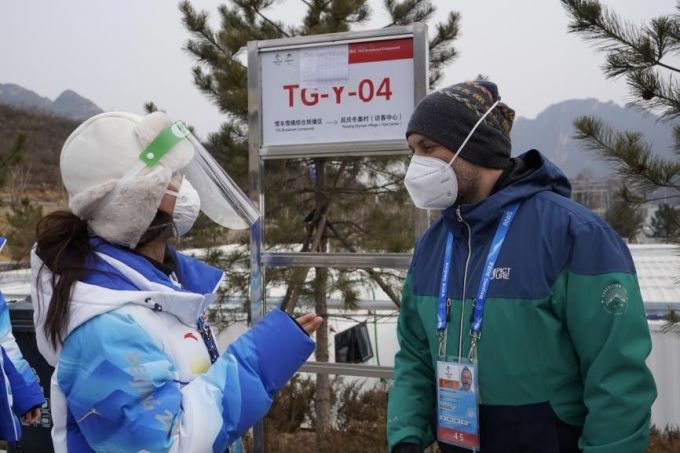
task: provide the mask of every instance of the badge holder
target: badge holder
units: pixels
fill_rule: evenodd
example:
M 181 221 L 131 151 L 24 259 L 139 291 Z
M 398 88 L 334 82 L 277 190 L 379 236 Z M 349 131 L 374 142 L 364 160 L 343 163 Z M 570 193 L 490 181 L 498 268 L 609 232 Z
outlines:
M 443 443 L 465 448 L 478 453 L 480 446 L 479 426 L 477 365 L 474 360 L 462 359 L 448 357 L 446 361 L 441 360 L 437 361 L 437 439 Z
M 452 300 L 448 297 L 449 283 L 449 274 L 451 270 L 454 244 L 453 233 L 448 233 L 440 284 L 437 318 L 437 330 L 439 338 L 439 359 L 437 363 L 437 438 L 440 442 L 468 449 L 477 452 L 480 448 L 479 415 L 479 391 L 478 387 L 477 348 L 482 328 L 482 323 L 487 294 L 492 279 L 494 267 L 508 231 L 520 204 L 516 202 L 505 209 L 498 225 L 485 262 L 473 308 L 473 315 L 470 328 L 471 344 L 467 359 L 462 357 L 463 323 L 465 311 L 465 293 L 463 292 L 461 307 L 458 356 L 454 357 L 446 355 L 447 329 Z

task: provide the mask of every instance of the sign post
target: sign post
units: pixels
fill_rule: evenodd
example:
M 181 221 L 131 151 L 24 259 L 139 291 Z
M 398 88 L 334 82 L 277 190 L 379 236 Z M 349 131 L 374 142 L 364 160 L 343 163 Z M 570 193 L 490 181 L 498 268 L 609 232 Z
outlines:
M 277 253 L 264 251 L 264 161 L 272 159 L 396 155 L 410 153 L 405 137 L 406 126 L 417 103 L 428 93 L 428 51 L 427 28 L 423 23 L 370 31 L 338 33 L 253 42 L 248 43 L 249 184 L 251 199 L 258 204 L 262 217 L 251 229 L 250 317 L 254 324 L 266 313 L 265 267 L 310 266 L 310 259 L 315 267 L 408 267 L 410 254 L 347 254 Z M 264 452 L 264 421 L 254 427 L 254 452 Z M 332 368 L 334 364 L 318 363 L 317 373 L 343 373 Z M 416 230 L 425 224 L 424 213 L 417 212 Z

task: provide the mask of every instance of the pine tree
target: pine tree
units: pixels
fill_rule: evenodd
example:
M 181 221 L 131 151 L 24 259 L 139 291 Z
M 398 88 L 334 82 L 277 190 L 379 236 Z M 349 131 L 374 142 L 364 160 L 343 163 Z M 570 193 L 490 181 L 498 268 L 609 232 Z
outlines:
M 678 233 L 680 230 L 680 211 L 674 206 L 667 204 L 660 204 L 653 217 L 651 226 L 653 231 L 653 236 L 667 240 L 672 240 L 677 239 Z
M 616 200 L 605 213 L 604 218 L 617 233 L 622 237 L 633 243 L 637 242 L 637 237 L 641 230 L 644 222 L 644 215 L 639 206 L 628 202 L 624 200 Z
M 311 252 L 345 251 L 350 252 L 366 251 L 403 252 L 412 248 L 413 230 L 403 225 L 413 224 L 413 213 L 402 185 L 405 158 L 362 159 L 314 158 L 277 161 L 267 164 L 265 193 L 267 198 L 265 231 L 268 244 L 302 244 L 298 251 Z M 300 0 L 307 8 L 301 23 L 291 25 L 270 19 L 266 12 L 274 0 L 231 0 L 230 4 L 217 8 L 221 23 L 219 31 L 208 26 L 208 13 L 195 11 L 188 0 L 180 4 L 185 25 L 192 36 L 185 48 L 198 62 L 193 71 L 195 85 L 213 101 L 228 118 L 219 131 L 209 137 L 210 146 L 217 159 L 244 188 L 247 176 L 247 70 L 238 60 L 238 54 L 249 41 L 348 31 L 370 18 L 368 0 Z M 350 269 L 335 271 L 318 267 L 313 269 L 269 269 L 266 275 L 268 284 L 277 283 L 288 286 L 281 306 L 291 312 L 302 299 L 315 301 L 315 311 L 325 319 L 317 334 L 316 360 L 328 361 L 327 297 L 333 290 L 341 293 L 346 304 L 351 305 L 358 297 L 352 281 L 357 273 Z M 450 12 L 444 22 L 436 24 L 430 44 L 430 86 L 441 80 L 443 67 L 454 59 L 456 52 L 451 45 L 458 35 L 459 14 Z M 390 16 L 390 26 L 430 20 L 435 10 L 430 0 L 384 0 L 383 4 Z M 325 434 L 330 426 L 330 388 L 328 375 L 318 374 L 315 398 L 315 425 L 317 429 L 317 451 L 328 451 Z M 400 274 L 372 269 L 360 270 L 385 291 L 395 304 L 399 303 L 398 288 L 401 282 Z
M 26 143 L 27 137 L 24 132 L 19 132 L 17 135 L 13 144 L 9 149 L 0 151 L 0 188 L 4 186 L 7 182 L 12 168 L 22 163 L 26 153 Z
M 8 237 L 10 258 L 18 265 L 23 265 L 28 262 L 31 248 L 35 240 L 35 228 L 42 215 L 42 207 L 35 204 L 25 195 L 25 184 L 18 184 L 19 175 L 26 176 L 29 169 L 21 167 L 26 155 L 27 136 L 25 132 L 19 131 L 13 144 L 8 150 L 0 151 L 0 190 L 6 186 L 10 188 L 9 204 L 9 211 L 4 215 L 9 228 Z
M 624 77 L 634 100 L 631 104 L 644 111 L 660 114 L 662 120 L 673 123 L 674 146 L 675 156 L 669 159 L 660 157 L 642 138 L 640 133 L 615 130 L 596 117 L 588 116 L 579 118 L 575 121 L 576 137 L 606 160 L 612 163 L 613 169 L 626 182 L 621 194 L 626 201 L 637 203 L 652 201 L 654 192 L 659 188 L 680 189 L 680 124 L 675 124 L 680 116 L 680 86 L 678 79 L 680 68 L 669 63 L 680 55 L 680 1 L 676 5 L 676 13 L 654 18 L 641 27 L 624 20 L 620 16 L 597 0 L 561 0 L 570 17 L 569 31 L 596 43 L 606 57 L 603 71 L 608 78 Z

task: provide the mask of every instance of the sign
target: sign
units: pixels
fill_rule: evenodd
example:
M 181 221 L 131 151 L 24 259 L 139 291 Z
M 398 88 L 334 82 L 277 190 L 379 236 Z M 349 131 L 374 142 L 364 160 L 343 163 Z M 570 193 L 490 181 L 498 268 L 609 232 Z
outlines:
M 414 86 L 414 49 L 412 37 L 274 50 L 261 49 L 261 126 L 263 146 L 306 144 L 320 144 L 355 141 L 403 140 L 407 123 L 415 105 Z

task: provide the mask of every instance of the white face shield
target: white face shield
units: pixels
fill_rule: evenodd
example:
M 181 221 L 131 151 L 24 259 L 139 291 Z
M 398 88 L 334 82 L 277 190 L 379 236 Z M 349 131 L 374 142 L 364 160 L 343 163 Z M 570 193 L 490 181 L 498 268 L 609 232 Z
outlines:
M 188 143 L 193 151 L 193 156 L 187 165 L 177 171 L 188 179 L 198 193 L 200 198 L 201 210 L 212 220 L 219 225 L 232 229 L 242 229 L 247 228 L 256 222 L 260 216 L 259 211 L 244 192 L 238 187 L 230 177 L 182 122 L 177 121 L 160 132 L 141 153 L 138 161 L 125 175 L 119 182 L 122 183 L 135 177 L 146 168 L 154 167 L 159 161 L 175 147 L 181 144 L 186 148 Z M 107 196 L 116 197 L 117 187 Z
M 181 171 L 190 182 L 198 193 L 201 200 L 201 210 L 214 222 L 227 228 L 236 229 L 241 229 L 249 227 L 259 219 L 260 215 L 259 211 L 243 191 L 238 186 L 195 137 L 190 132 L 185 139 L 193 145 L 195 154 L 193 158 Z

